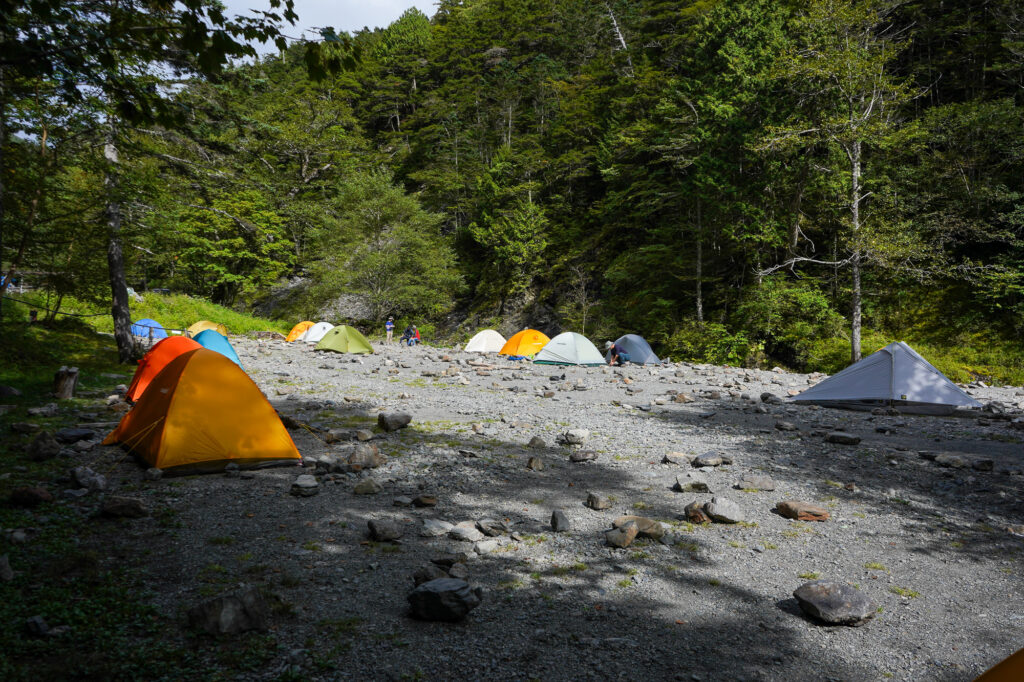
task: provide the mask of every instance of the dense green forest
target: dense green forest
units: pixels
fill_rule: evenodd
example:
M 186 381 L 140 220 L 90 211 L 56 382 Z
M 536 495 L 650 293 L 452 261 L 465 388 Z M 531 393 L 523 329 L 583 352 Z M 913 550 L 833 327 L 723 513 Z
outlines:
M 180 33 L 121 44 L 111 18 L 97 65 L 60 64 L 43 48 L 26 63 L 26 31 L 92 21 L 96 10 L 53 20 L 45 14 L 86 4 L 41 0 L 5 6 L 0 75 L 1 257 L 5 272 L 47 288 L 52 295 L 108 306 L 117 287 L 163 288 L 289 319 L 320 317 L 375 325 L 389 314 L 453 336 L 486 325 L 581 331 L 595 339 L 638 331 L 673 358 L 834 370 L 865 353 L 894 338 L 957 351 L 982 374 L 1022 363 L 1016 341 L 1024 324 L 1024 12 L 1016 0 L 920 1 L 836 0 L 441 0 L 433 18 L 412 9 L 386 28 L 301 43 L 283 41 L 272 24 L 291 10 L 241 27 L 206 1 L 121 3 L 139 16 L 219 21 L 230 30 L 179 41 Z M 229 63 L 259 31 L 279 41 L 277 54 Z M 110 246 L 115 236 L 124 259 L 124 284 L 111 275 Z

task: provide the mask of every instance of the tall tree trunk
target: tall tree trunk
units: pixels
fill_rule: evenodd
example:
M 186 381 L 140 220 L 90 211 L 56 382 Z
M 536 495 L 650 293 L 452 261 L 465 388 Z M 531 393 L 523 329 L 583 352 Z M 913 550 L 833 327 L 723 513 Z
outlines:
M 107 141 L 104 146 L 104 156 L 107 163 L 104 182 L 107 195 L 107 202 L 104 213 L 108 231 L 107 252 L 108 265 L 112 296 L 112 316 L 114 324 L 114 332 L 120 362 L 129 363 L 133 360 L 134 346 L 130 330 L 131 322 L 121 238 L 122 216 L 122 206 L 118 196 L 118 156 L 115 124 L 111 121 Z
M 850 150 L 851 172 L 851 233 L 852 248 L 851 263 L 852 285 L 851 302 L 852 306 L 851 325 L 851 362 L 858 362 L 861 358 L 862 293 L 861 286 L 861 256 L 859 240 L 860 219 L 859 214 L 859 206 L 861 199 L 861 143 L 858 139 L 852 143 Z
M 5 196 L 5 187 L 4 183 L 5 171 L 5 160 L 4 151 L 6 147 L 6 137 L 7 133 L 6 122 L 6 90 L 4 86 L 4 70 L 0 66 L 0 272 L 2 272 L 3 241 L 5 222 L 4 204 Z M 5 279 L 0 285 L 0 329 L 3 325 L 2 303 L 9 281 Z
M 699 199 L 696 206 L 696 229 L 697 227 L 695 278 L 696 282 L 696 315 L 698 323 L 704 323 L 702 287 L 703 253 L 703 236 L 701 207 Z

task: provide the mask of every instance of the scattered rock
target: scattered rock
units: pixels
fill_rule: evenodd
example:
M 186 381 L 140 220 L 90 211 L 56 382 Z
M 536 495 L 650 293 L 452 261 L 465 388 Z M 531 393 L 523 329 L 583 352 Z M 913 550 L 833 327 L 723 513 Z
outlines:
M 707 493 L 711 492 L 707 481 L 704 476 L 698 473 L 689 473 L 677 477 L 672 489 L 678 492 L 690 492 Z
M 852 445 L 856 445 L 860 443 L 861 439 L 860 437 L 850 433 L 839 431 L 833 431 L 826 434 L 825 439 L 826 442 L 837 444 Z
M 716 467 L 725 464 L 731 464 L 732 462 L 731 458 L 729 458 L 716 452 L 707 452 L 694 458 L 691 463 L 693 467 Z
M 780 515 L 786 518 L 803 521 L 827 521 L 830 517 L 830 512 L 825 508 L 806 502 L 789 500 L 777 502 L 776 509 Z
M 599 511 L 611 508 L 612 504 L 611 500 L 608 498 L 599 494 L 591 492 L 588 495 L 585 505 L 589 508 Z
M 470 611 L 480 605 L 482 598 L 481 588 L 471 589 L 467 582 L 452 578 L 438 578 L 419 585 L 408 594 L 407 598 L 410 604 L 412 615 L 416 618 L 429 621 L 456 622 L 463 620 Z
M 12 490 L 10 494 L 10 501 L 12 505 L 25 508 L 33 508 L 45 502 L 52 502 L 54 498 L 51 493 L 44 488 L 36 486 L 24 486 Z
M 713 521 L 721 523 L 738 523 L 745 520 L 745 516 L 738 504 L 725 498 L 716 497 L 704 505 L 704 511 Z
M 452 528 L 448 533 L 448 537 L 454 540 L 465 542 L 476 542 L 484 538 L 484 534 L 473 525 L 467 526 L 459 524 Z
M 500 547 L 500 544 L 497 540 L 490 539 L 478 541 L 474 545 L 474 553 L 482 555 L 492 553 Z
M 775 491 L 775 482 L 770 476 L 761 474 L 747 473 L 736 483 L 736 488 L 744 490 L 771 491 Z
M 379 451 L 375 444 L 362 442 L 358 444 L 353 451 L 348 457 L 347 462 L 351 470 L 356 471 L 379 467 L 386 463 L 386 458 Z
M 375 436 L 372 431 L 365 429 L 358 429 L 355 433 L 355 437 L 358 441 L 363 442 L 368 441 L 374 439 Z
M 378 414 L 378 424 L 384 431 L 391 432 L 404 428 L 410 424 L 412 419 L 411 415 L 407 413 L 382 413 Z
M 251 587 L 233 594 L 213 599 L 190 609 L 188 613 L 189 624 L 193 627 L 215 635 L 230 635 L 252 630 L 265 630 L 269 610 L 263 597 L 257 588 Z
M 803 611 L 814 618 L 828 624 L 857 626 L 865 624 L 877 613 L 875 607 L 861 591 L 842 583 L 827 581 L 812 581 L 800 586 L 793 594 Z
M 694 398 L 689 395 L 685 393 L 678 393 L 672 398 L 675 403 L 685 404 L 694 402 Z
M 626 548 L 631 544 L 638 534 L 638 528 L 636 523 L 630 522 L 624 525 L 614 528 L 605 533 L 605 539 L 608 545 L 620 548 Z
M 382 485 L 375 480 L 370 478 L 366 478 L 358 482 L 353 490 L 354 494 L 365 495 L 377 494 L 383 490 Z
M 670 452 L 665 454 L 661 463 L 677 465 L 690 464 L 695 459 L 695 455 L 678 452 Z
M 569 519 L 563 511 L 559 510 L 555 510 L 552 514 L 550 522 L 553 531 L 558 532 L 565 532 L 570 531 L 572 527 Z
M 55 432 L 54 437 L 57 441 L 63 444 L 72 444 L 81 440 L 94 440 L 96 437 L 96 433 L 90 429 L 80 428 L 64 428 Z
M 439 566 L 432 563 L 428 563 L 420 566 L 413 574 L 413 580 L 415 587 L 430 581 L 441 578 L 446 578 L 450 577 L 448 573 Z
M 582 429 L 571 429 L 560 435 L 558 439 L 561 444 L 568 445 L 583 445 L 589 437 L 590 433 L 588 430 Z
M 405 496 L 398 496 L 393 499 L 393 505 L 401 507 L 408 507 L 412 506 L 413 502 L 412 498 Z
M 475 527 L 486 536 L 491 537 L 495 537 L 505 535 L 507 531 L 506 525 L 502 522 L 492 519 L 485 518 L 477 521 Z
M 423 526 L 420 531 L 421 537 L 439 537 L 445 535 L 454 528 L 453 524 L 442 520 L 434 519 L 424 519 Z
M 101 508 L 101 513 L 105 516 L 113 518 L 141 518 L 149 515 L 149 511 L 140 499 L 120 496 L 108 496 L 103 502 Z
M 598 453 L 593 450 L 577 450 L 570 453 L 569 458 L 571 462 L 579 463 L 592 461 L 596 461 L 598 458 Z
M 16 422 L 10 425 L 11 430 L 20 434 L 27 434 L 39 431 L 41 427 L 37 424 L 28 422 Z
M 637 529 L 637 533 L 641 536 L 656 540 L 660 539 L 664 535 L 665 531 L 661 523 L 655 520 L 645 517 L 633 515 L 627 515 L 618 518 L 613 521 L 613 528 L 619 528 L 631 523 L 635 525 Z
M 526 467 L 531 470 L 536 471 L 543 471 L 544 467 L 543 460 L 538 457 L 530 457 L 528 459 Z
M 775 425 L 775 429 L 781 431 L 796 431 L 798 430 L 796 425 L 790 422 L 786 421 L 778 421 Z
M 158 468 L 152 467 L 147 469 L 144 473 L 144 479 L 148 481 L 156 481 L 161 479 L 163 475 L 163 471 Z
M 941 466 L 951 468 L 967 468 L 971 466 L 970 458 L 957 454 L 944 452 L 936 455 L 933 459 L 935 463 Z
M 545 440 L 539 436 L 533 436 L 529 442 L 528 447 L 536 449 L 545 448 L 546 444 Z
M 41 431 L 33 440 L 29 445 L 27 451 L 30 458 L 34 461 L 39 462 L 51 459 L 55 457 L 60 453 L 61 447 L 59 442 L 48 431 Z
M 422 508 L 435 507 L 438 502 L 437 497 L 433 495 L 422 494 L 412 499 L 412 504 L 417 507 Z
M 309 497 L 318 494 L 319 490 L 319 484 L 314 475 L 308 474 L 304 474 L 298 476 L 292 484 L 290 491 L 292 495 L 298 496 Z
M 697 501 L 693 501 L 684 508 L 684 514 L 687 521 L 691 523 L 700 524 L 711 523 L 712 519 L 704 510 L 704 503 Z
M 107 489 L 107 481 L 104 475 L 99 474 L 87 467 L 82 466 L 72 469 L 70 473 L 71 480 L 79 487 L 87 489 L 91 491 L 103 491 Z
M 398 522 L 383 520 L 371 520 L 367 522 L 371 540 L 380 541 L 392 541 L 397 540 L 404 535 L 404 526 Z
M 46 417 L 52 417 L 58 415 L 58 407 L 56 403 L 50 403 L 41 407 L 31 408 L 27 409 L 27 414 L 31 416 Z

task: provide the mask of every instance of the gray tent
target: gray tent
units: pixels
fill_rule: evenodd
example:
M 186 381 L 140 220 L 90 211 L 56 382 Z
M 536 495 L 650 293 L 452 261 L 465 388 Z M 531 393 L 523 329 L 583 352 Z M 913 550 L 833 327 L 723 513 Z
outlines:
M 618 347 L 622 348 L 629 356 L 629 361 L 634 364 L 658 364 L 662 362 L 656 355 L 647 341 L 641 336 L 634 334 L 627 334 L 615 340 L 614 344 Z M 605 354 L 605 361 L 610 363 L 611 357 L 610 348 Z
M 981 407 L 980 403 L 969 396 L 904 342 L 895 342 L 793 397 L 792 402 L 858 409 L 867 409 L 880 406 L 890 406 L 905 412 L 948 414 L 958 407 Z

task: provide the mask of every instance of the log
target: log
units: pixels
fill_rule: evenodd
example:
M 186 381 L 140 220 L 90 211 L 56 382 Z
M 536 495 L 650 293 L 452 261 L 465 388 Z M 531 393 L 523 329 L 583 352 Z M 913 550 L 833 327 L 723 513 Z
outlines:
M 62 366 L 55 374 L 54 378 L 53 391 L 56 398 L 61 399 L 68 399 L 73 397 L 76 388 L 79 375 L 79 369 L 75 367 Z

